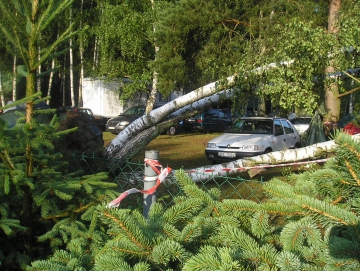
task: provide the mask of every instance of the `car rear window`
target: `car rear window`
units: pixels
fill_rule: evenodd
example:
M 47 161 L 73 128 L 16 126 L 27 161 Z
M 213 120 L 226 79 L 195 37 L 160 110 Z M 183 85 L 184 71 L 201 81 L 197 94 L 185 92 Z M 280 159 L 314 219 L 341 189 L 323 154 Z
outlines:
M 227 132 L 231 133 L 250 134 L 273 134 L 273 124 L 272 120 L 248 120 L 240 119 L 233 123 Z
M 294 118 L 296 119 L 292 119 L 291 122 L 294 124 L 310 124 L 311 120 L 311 118 Z
M 123 113 L 123 115 L 141 115 L 145 112 L 145 108 L 133 107 L 131 108 L 130 108 Z

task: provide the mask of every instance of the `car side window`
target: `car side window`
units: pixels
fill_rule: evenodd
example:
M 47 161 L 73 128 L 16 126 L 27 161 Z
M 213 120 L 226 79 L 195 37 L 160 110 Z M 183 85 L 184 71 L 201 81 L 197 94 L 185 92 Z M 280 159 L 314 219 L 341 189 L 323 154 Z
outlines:
M 219 118 L 219 113 L 217 112 L 212 113 L 210 114 L 210 118 L 217 119 Z
M 275 136 L 282 135 L 284 134 L 283 127 L 280 121 L 281 120 L 276 120 L 274 121 L 275 127 Z
M 85 110 L 80 110 L 80 113 L 84 113 L 86 115 L 92 116 L 93 115 L 91 111 L 87 109 L 83 109 Z
M 281 122 L 284 128 L 286 134 L 290 134 L 295 132 L 294 131 L 290 124 L 289 124 L 287 120 L 281 120 Z
M 222 112 L 219 112 L 219 115 L 221 119 L 227 119 L 228 118 L 227 115 Z

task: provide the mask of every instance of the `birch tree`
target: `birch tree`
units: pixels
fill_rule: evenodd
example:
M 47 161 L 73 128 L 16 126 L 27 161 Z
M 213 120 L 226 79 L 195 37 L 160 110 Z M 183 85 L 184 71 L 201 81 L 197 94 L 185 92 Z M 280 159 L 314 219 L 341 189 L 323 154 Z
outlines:
M 72 106 L 76 106 L 77 105 L 75 100 L 74 81 L 74 67 L 73 48 L 73 40 L 71 37 L 69 40 L 69 70 L 70 86 L 71 104 Z M 69 15 L 69 19 L 70 27 L 72 24 L 72 8 L 70 8 Z
M 83 91 L 84 73 L 84 36 L 82 33 L 80 36 L 79 44 L 79 48 L 80 66 L 80 70 L 79 89 L 78 102 L 78 106 L 82 107 L 83 106 L 82 89 Z M 80 15 L 80 29 L 82 29 L 83 25 L 83 0 L 81 0 Z

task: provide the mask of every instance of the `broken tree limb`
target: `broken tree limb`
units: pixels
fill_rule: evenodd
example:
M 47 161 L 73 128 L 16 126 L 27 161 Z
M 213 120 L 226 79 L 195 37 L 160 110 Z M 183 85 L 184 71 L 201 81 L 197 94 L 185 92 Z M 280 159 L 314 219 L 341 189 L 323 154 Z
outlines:
M 329 153 L 334 153 L 337 145 L 333 140 L 311 145 L 303 148 L 291 149 L 273 152 L 248 158 L 240 159 L 232 162 L 210 166 L 206 166 L 189 170 L 185 170 L 193 180 L 195 182 L 203 181 L 218 176 L 225 176 L 237 174 L 243 172 L 248 172 L 249 170 L 263 164 L 264 168 L 282 164 L 285 166 L 296 162 L 316 160 L 317 159 L 327 157 Z M 354 140 L 360 140 L 360 134 L 352 136 Z M 255 173 L 249 172 L 252 176 Z

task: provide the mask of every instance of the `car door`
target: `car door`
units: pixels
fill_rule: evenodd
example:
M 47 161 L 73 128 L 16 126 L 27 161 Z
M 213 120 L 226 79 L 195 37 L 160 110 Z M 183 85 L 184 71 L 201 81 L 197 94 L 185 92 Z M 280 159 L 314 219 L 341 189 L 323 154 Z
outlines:
M 223 132 L 230 126 L 231 122 L 227 115 L 220 111 L 218 111 L 214 116 L 214 121 L 213 130 L 216 131 Z
M 277 151 L 282 150 L 287 148 L 287 143 L 286 141 L 288 136 L 285 133 L 284 128 L 282 124 L 280 119 L 275 119 L 274 122 L 274 136 L 273 143 L 272 147 L 273 151 Z
M 203 120 L 203 126 L 202 128 L 204 132 L 217 131 L 222 131 L 222 133 L 225 129 L 224 124 L 224 119 L 227 119 L 227 116 L 223 113 L 218 110 L 212 109 L 211 109 L 204 113 Z
M 283 126 L 286 138 L 285 143 L 285 147 L 288 148 L 292 148 L 296 146 L 296 144 L 299 140 L 297 133 L 294 131 L 293 127 L 289 121 L 284 119 L 280 121 L 281 122 Z

